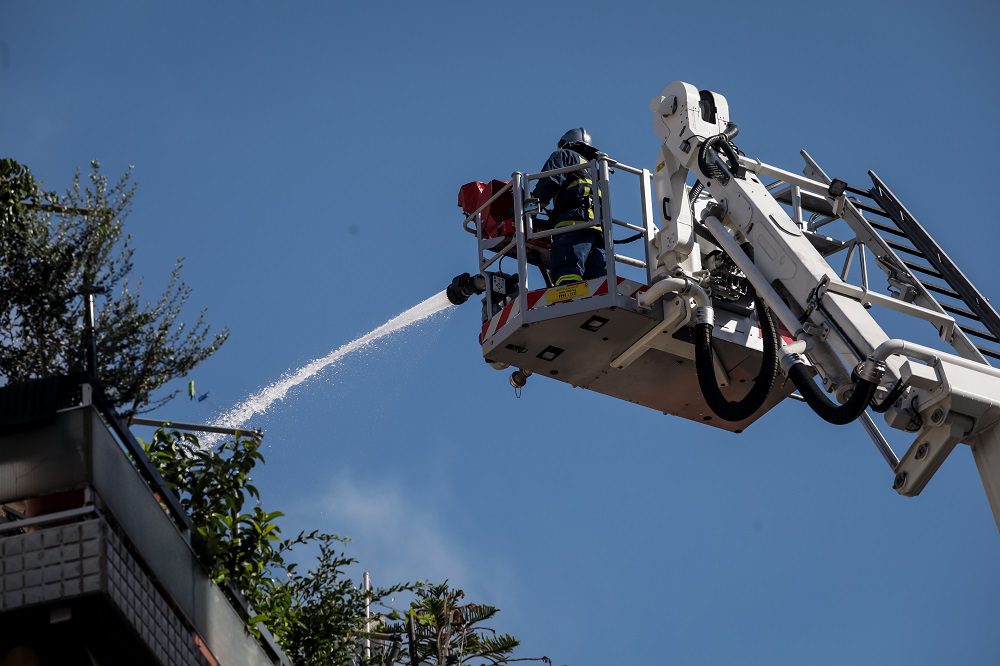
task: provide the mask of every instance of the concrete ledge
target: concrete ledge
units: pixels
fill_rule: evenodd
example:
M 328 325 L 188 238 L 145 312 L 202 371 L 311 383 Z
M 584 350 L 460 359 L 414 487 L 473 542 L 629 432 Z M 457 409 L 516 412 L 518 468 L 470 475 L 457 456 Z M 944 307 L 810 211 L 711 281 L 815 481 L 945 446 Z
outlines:
M 211 581 L 198 561 L 188 541 L 164 510 L 94 406 L 85 405 L 58 413 L 55 421 L 41 427 L 0 436 L 0 503 L 35 498 L 59 492 L 90 489 L 95 493 L 97 506 L 121 529 L 141 563 L 183 618 L 201 637 L 222 666 L 268 666 L 290 663 L 272 640 L 266 647 L 250 634 L 242 618 L 219 587 Z M 34 543 L 37 535 L 49 530 L 22 535 Z

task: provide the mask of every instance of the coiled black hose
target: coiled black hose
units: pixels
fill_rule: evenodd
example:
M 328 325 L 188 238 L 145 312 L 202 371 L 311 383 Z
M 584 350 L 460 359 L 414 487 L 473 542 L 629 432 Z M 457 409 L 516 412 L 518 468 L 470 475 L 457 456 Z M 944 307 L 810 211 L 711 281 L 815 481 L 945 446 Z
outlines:
M 760 369 L 746 395 L 740 401 L 730 401 L 722 393 L 715 378 L 712 343 L 712 325 L 707 323 L 696 325 L 695 338 L 695 354 L 696 372 L 701 392 L 709 407 L 718 417 L 731 422 L 740 421 L 750 417 L 761 408 L 771 391 L 779 370 L 779 340 L 777 328 L 769 310 L 751 287 L 763 339 L 763 352 Z M 743 248 L 749 256 L 752 252 L 752 247 L 744 243 Z
M 788 370 L 788 375 L 809 406 L 823 419 L 833 424 L 840 425 L 851 423 L 859 417 L 869 404 L 879 384 L 878 381 L 869 381 L 856 376 L 853 392 L 848 400 L 844 403 L 839 405 L 829 399 L 813 380 L 811 374 L 804 364 L 796 363 Z
M 699 180 L 697 180 L 690 190 L 689 197 L 689 207 L 692 223 L 695 221 L 695 211 L 694 209 L 696 201 L 698 197 L 706 186 Z
M 739 164 L 737 152 L 730 142 L 738 135 L 738 127 L 732 123 L 728 123 L 726 129 L 720 134 L 710 137 L 703 142 L 699 150 L 698 157 L 699 168 L 706 177 L 712 179 L 719 179 L 725 176 L 724 171 L 717 163 L 708 161 L 709 151 L 713 149 L 724 154 L 729 162 L 730 172 L 735 173 Z

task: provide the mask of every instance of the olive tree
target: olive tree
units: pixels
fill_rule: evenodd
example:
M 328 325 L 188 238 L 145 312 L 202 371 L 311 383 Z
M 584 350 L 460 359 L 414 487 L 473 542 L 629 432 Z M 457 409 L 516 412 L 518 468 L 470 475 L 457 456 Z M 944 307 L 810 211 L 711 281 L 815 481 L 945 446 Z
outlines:
M 9 158 L 0 162 L 0 381 L 7 383 L 83 370 L 86 353 L 84 310 L 87 293 L 95 294 L 96 373 L 107 399 L 126 417 L 161 406 L 177 393 L 153 394 L 170 380 L 182 376 L 216 351 L 228 337 L 226 329 L 211 335 L 202 311 L 192 323 L 184 323 L 180 317 L 191 292 L 180 276 L 182 262 L 177 260 L 162 295 L 148 303 L 140 295 L 141 281 L 133 276 L 133 247 L 123 228 L 136 190 L 129 170 L 112 182 L 94 161 L 87 176 L 76 173 L 68 190 L 62 194 L 42 190 L 27 167 Z

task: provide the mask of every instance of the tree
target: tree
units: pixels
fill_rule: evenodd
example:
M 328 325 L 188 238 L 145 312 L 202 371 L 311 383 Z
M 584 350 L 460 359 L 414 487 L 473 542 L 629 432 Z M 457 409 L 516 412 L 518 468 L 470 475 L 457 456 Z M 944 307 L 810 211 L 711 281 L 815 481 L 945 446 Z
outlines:
M 476 658 L 493 665 L 506 664 L 511 660 L 511 653 L 519 646 L 519 641 L 509 634 L 502 634 L 482 624 L 495 616 L 500 611 L 497 607 L 476 603 L 460 603 L 464 596 L 464 590 L 450 588 L 446 581 L 439 584 L 422 586 L 416 590 L 416 596 L 411 605 L 405 626 L 398 623 L 387 623 L 380 628 L 387 633 L 399 635 L 411 634 L 412 647 L 409 655 L 402 663 L 412 666 L 419 664 L 438 666 L 472 664 Z
M 145 449 L 166 482 L 175 490 L 195 529 L 191 545 L 215 582 L 232 587 L 246 601 L 253 613 L 247 623 L 253 630 L 259 621 L 269 629 L 291 660 L 299 666 L 353 666 L 361 661 L 361 640 L 365 627 L 365 606 L 376 606 L 375 622 L 382 620 L 383 600 L 401 591 L 414 589 L 414 585 L 398 584 L 366 591 L 349 579 L 345 569 L 356 562 L 341 551 L 347 539 L 313 530 L 285 540 L 276 521 L 283 513 L 264 510 L 251 473 L 262 460 L 259 437 L 243 436 L 221 440 L 215 449 L 201 447 L 195 435 L 158 429 Z M 304 573 L 292 558 L 294 549 L 302 546 L 319 548 L 315 564 Z
M 292 564 L 283 587 L 291 601 L 291 612 L 293 620 L 282 637 L 282 645 L 292 662 L 299 666 L 353 666 L 363 663 L 362 643 L 369 621 L 378 624 L 391 610 L 387 604 L 392 595 L 418 586 L 406 583 L 374 588 L 368 592 L 347 577 L 345 568 L 357 562 L 337 550 L 338 543 L 346 541 L 332 535 L 320 535 L 314 537 L 318 540 L 320 552 L 314 567 L 302 575 Z M 366 621 L 365 614 L 366 606 L 374 611 L 372 618 Z
M 191 327 L 178 320 L 191 291 L 180 279 L 179 261 L 162 296 L 154 304 L 141 304 L 137 286 L 129 281 L 133 268 L 130 238 L 122 230 L 135 191 L 129 171 L 112 184 L 94 161 L 86 180 L 77 173 L 64 196 L 41 190 L 28 168 L 10 159 L 0 160 L 0 383 L 84 370 L 84 295 L 98 294 L 96 320 L 97 374 L 106 397 L 127 416 L 160 406 L 173 397 L 152 395 L 170 380 L 183 375 L 219 348 L 229 335 L 225 330 L 210 338 L 203 311 Z M 147 455 L 177 496 L 193 524 L 192 546 L 212 579 L 221 585 L 238 608 L 246 602 L 253 614 L 245 619 L 252 632 L 261 623 L 272 632 L 287 655 L 299 666 L 358 666 L 364 661 L 361 643 L 371 622 L 376 626 L 401 617 L 386 602 L 397 592 L 416 591 L 412 614 L 419 626 L 414 645 L 430 664 L 460 663 L 476 655 L 499 665 L 518 642 L 507 635 L 495 636 L 478 624 L 494 616 L 498 609 L 478 604 L 457 605 L 463 593 L 441 586 L 398 584 L 366 591 L 350 579 L 346 569 L 357 562 L 342 551 L 347 538 L 315 531 L 284 539 L 277 521 L 282 512 L 264 510 L 251 473 L 263 460 L 258 436 L 223 438 L 215 449 L 202 447 L 194 435 L 160 429 L 146 446 Z M 303 572 L 294 560 L 296 550 L 303 547 L 319 550 L 313 566 Z M 395 651 L 368 663 L 398 664 L 403 635 L 395 633 Z M 374 615 L 366 620 L 366 610 L 374 607 Z
M 346 569 L 357 562 L 342 551 L 348 539 L 315 531 L 284 539 L 277 521 L 282 512 L 264 510 L 251 473 L 263 459 L 258 436 L 242 436 L 221 440 L 215 449 L 202 447 L 194 435 L 159 428 L 145 448 L 151 460 L 179 498 L 195 529 L 191 545 L 215 582 L 231 587 L 247 602 L 253 614 L 247 621 L 253 631 L 259 621 L 271 631 L 289 658 L 299 666 L 393 666 L 397 664 L 432 666 L 487 664 L 498 665 L 516 661 L 545 661 L 549 659 L 511 659 L 511 654 L 519 643 L 515 638 L 483 625 L 500 611 L 494 606 L 476 603 L 461 603 L 465 593 L 446 584 L 396 584 L 367 591 L 350 579 Z M 293 558 L 294 550 L 303 546 L 319 549 L 314 564 L 303 572 Z M 392 596 L 404 592 L 415 593 L 405 617 L 389 605 Z M 361 640 L 374 637 L 371 659 L 365 664 Z M 415 662 L 402 646 L 412 647 Z M 409 628 L 413 628 L 413 641 L 408 640 Z M 374 610 L 367 620 L 366 609 Z
M 253 435 L 222 439 L 217 449 L 203 448 L 193 434 L 158 429 L 145 449 L 164 480 L 175 492 L 195 529 L 192 539 L 193 548 L 214 581 L 232 584 L 254 607 L 262 607 L 267 601 L 269 574 L 284 565 L 284 553 L 290 546 L 280 539 L 280 529 L 274 520 L 283 515 L 279 511 L 265 512 L 259 501 L 259 494 L 250 474 L 262 457 L 259 451 L 261 439 Z
M 142 282 L 132 282 L 133 250 L 123 227 L 135 192 L 130 169 L 112 183 L 93 161 L 86 180 L 77 172 L 68 191 L 62 195 L 42 190 L 27 167 L 9 158 L 0 160 L 0 378 L 7 383 L 84 370 L 85 351 L 84 308 L 85 294 L 96 293 L 96 325 L 97 375 L 107 398 L 126 416 L 157 408 L 174 397 L 177 392 L 153 397 L 153 393 L 174 378 L 183 376 L 216 351 L 228 337 L 226 329 L 211 336 L 202 311 L 191 326 L 179 320 L 191 290 L 180 278 L 182 262 L 177 260 L 164 293 L 153 303 L 142 303 L 139 291 Z

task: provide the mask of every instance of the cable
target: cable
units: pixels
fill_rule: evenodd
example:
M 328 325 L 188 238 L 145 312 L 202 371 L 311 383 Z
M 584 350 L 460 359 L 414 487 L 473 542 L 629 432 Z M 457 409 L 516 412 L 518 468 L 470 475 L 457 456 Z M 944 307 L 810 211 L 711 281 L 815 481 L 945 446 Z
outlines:
M 751 285 L 750 292 L 753 297 L 763 339 L 763 353 L 759 371 L 746 395 L 740 401 L 730 401 L 722 393 L 715 378 L 714 357 L 712 346 L 712 324 L 706 323 L 696 325 L 695 351 L 696 373 L 702 394 L 711 410 L 719 417 L 727 421 L 734 422 L 748 418 L 758 411 L 768 397 L 772 389 L 780 367 L 778 352 L 780 341 L 775 323 L 765 303 L 757 295 Z M 747 242 L 741 246 L 752 260 L 752 248 Z
M 857 419 L 869 404 L 878 386 L 878 381 L 869 381 L 856 376 L 853 392 L 848 400 L 844 403 L 839 405 L 830 400 L 813 380 L 809 370 L 803 363 L 799 362 L 791 366 L 788 371 L 788 375 L 807 403 L 821 418 L 835 425 L 843 425 L 852 422 Z
M 696 220 L 694 208 L 696 200 L 703 190 L 704 190 L 705 186 L 700 180 L 696 180 L 689 193 L 689 205 L 692 224 L 694 224 Z
M 627 237 L 623 239 L 614 239 L 613 242 L 614 245 L 625 244 L 631 243 L 644 237 L 644 233 L 640 232 L 632 236 Z
M 730 173 L 735 174 L 739 165 L 738 155 L 731 142 L 739 132 L 738 127 L 732 123 L 728 123 L 726 129 L 721 133 L 707 139 L 701 144 L 698 154 L 698 165 L 703 175 L 710 179 L 720 179 L 726 177 L 724 170 L 717 162 L 709 162 L 709 151 L 715 149 L 727 158 Z

